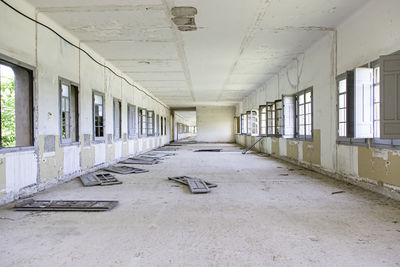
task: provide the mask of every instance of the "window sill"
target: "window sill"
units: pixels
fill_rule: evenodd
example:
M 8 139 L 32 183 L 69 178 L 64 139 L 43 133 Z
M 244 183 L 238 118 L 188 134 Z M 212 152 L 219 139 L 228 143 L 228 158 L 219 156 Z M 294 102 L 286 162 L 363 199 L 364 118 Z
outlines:
M 59 145 L 59 147 L 63 147 L 76 146 L 80 146 L 81 143 L 79 142 L 65 142 L 64 144 L 62 141 Z
M 101 144 L 105 143 L 105 139 L 101 140 L 103 139 L 99 139 L 91 141 L 94 143 L 92 144 Z
M 16 152 L 33 151 L 37 148 L 34 146 L 28 146 L 26 147 L 12 147 L 0 148 L 0 154 L 14 153 Z

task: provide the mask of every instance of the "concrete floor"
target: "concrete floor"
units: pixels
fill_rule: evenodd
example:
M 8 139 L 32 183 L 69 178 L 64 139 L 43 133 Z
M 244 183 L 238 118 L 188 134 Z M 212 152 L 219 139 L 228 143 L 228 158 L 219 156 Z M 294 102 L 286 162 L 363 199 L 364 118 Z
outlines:
M 0 210 L 0 266 L 233 266 L 400 266 L 400 204 L 373 193 L 329 179 L 315 173 L 270 158 L 255 154 L 242 155 L 238 152 L 206 153 L 192 153 L 194 148 L 223 146 L 230 151 L 239 149 L 230 145 L 208 145 L 185 145 L 173 156 L 158 165 L 146 167 L 150 173 L 123 176 L 116 175 L 123 181 L 123 185 L 84 188 L 77 179 L 36 195 L 34 199 L 93 199 L 120 200 L 119 206 L 109 212 L 92 213 L 76 212 L 45 213 L 15 212 L 11 210 L 11 205 Z M 167 180 L 167 176 L 196 175 L 220 186 L 206 195 L 193 195 L 184 187 Z M 346 193 L 331 195 L 341 190 Z

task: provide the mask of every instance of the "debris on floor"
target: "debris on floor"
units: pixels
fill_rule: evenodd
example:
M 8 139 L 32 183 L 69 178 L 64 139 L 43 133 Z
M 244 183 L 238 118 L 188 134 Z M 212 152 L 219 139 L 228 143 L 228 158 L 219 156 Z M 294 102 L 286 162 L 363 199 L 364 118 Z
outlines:
M 282 176 L 289 176 L 289 174 L 285 173 L 283 173 L 278 175 Z
M 197 149 L 199 150 L 194 150 L 194 152 L 220 152 L 223 150 L 221 149 Z
M 341 194 L 346 192 L 344 191 L 338 191 L 330 193 L 333 195 L 336 194 Z
M 110 210 L 115 207 L 118 203 L 118 201 L 93 201 L 89 200 L 87 201 L 63 200 L 38 200 L 28 199 L 16 204 L 13 209 L 17 211 L 105 211 Z
M 195 194 L 200 193 L 206 193 L 210 192 L 210 188 L 214 188 L 218 186 L 217 185 L 209 182 L 204 181 L 200 179 L 186 176 L 181 176 L 177 177 L 169 177 L 168 179 L 188 186 L 191 192 L 191 193 Z
M 169 144 L 163 145 L 166 147 L 174 147 L 183 146 L 180 144 L 175 144 L 171 143 L 173 144 Z
M 131 164 L 148 165 L 152 165 L 160 163 L 160 161 L 156 159 L 147 158 L 139 157 L 132 157 L 122 161 L 121 162 L 121 163 L 126 164 Z
M 95 185 L 103 186 L 119 184 L 123 183 L 120 181 L 111 174 L 107 173 L 89 173 L 91 174 L 84 175 L 80 177 L 81 181 L 84 186 L 97 186 Z
M 165 147 L 162 147 L 158 148 L 152 151 L 177 151 L 178 149 L 179 148 Z
M 115 165 L 107 168 L 104 168 L 103 171 L 114 172 L 114 173 L 123 174 L 144 173 L 149 171 L 147 170 L 136 168 L 131 167 L 122 165 Z

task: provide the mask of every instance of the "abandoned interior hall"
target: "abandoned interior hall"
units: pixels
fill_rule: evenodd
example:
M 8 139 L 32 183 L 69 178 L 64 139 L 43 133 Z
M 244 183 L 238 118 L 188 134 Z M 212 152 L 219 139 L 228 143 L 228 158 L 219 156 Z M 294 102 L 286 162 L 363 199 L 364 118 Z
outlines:
M 4 0 L 0 1 L 0 266 L 361 266 L 400 266 L 400 0 Z

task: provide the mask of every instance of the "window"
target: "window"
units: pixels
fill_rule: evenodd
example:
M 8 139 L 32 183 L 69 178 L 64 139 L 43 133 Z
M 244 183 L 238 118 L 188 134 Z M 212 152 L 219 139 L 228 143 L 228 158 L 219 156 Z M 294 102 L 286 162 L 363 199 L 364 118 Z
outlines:
M 259 108 L 259 126 L 260 130 L 259 135 L 262 136 L 266 136 L 267 134 L 267 106 L 265 105 L 261 105 Z
M 161 117 L 160 119 L 161 125 L 160 129 L 161 127 L 161 136 L 165 135 L 164 134 L 164 120 L 162 116 Z
M 235 134 L 240 134 L 241 132 L 240 121 L 240 117 L 234 117 L 234 124 Z M 192 133 L 194 133 L 193 131 Z
M 78 101 L 78 87 L 74 85 L 70 82 L 61 78 L 59 81 L 60 91 L 60 104 L 61 140 L 62 143 L 70 143 L 79 141 L 79 124 Z
M 347 80 L 348 79 L 344 78 L 338 81 L 338 136 L 341 137 L 347 137 L 347 121 L 348 123 L 347 116 Z
M 20 147 L 33 146 L 33 72 L 30 70 L 6 61 L 0 60 L 0 148 Z
M 275 136 L 279 137 L 282 136 L 283 132 L 283 112 L 282 108 L 283 108 L 282 100 L 276 100 L 275 103 Z
M 152 111 L 148 111 L 147 114 L 148 118 L 147 116 L 147 135 L 150 136 L 154 136 L 154 112 Z
M 164 135 L 167 135 L 167 120 L 165 116 L 164 119 Z
M 128 138 L 131 139 L 135 138 L 137 133 L 136 130 L 137 125 L 136 122 L 136 106 L 129 104 L 128 105 Z
M 313 133 L 313 129 L 312 100 L 313 99 L 312 92 L 312 88 L 310 88 L 305 90 L 298 93 L 297 96 L 296 107 L 297 105 L 297 129 L 296 136 L 301 140 L 312 140 Z
M 374 137 L 375 138 L 379 139 L 380 137 L 380 67 L 376 65 L 373 69 L 373 117 Z
M 283 109 L 283 138 L 293 138 L 295 137 L 296 113 L 295 109 L 296 105 L 296 96 L 294 95 L 283 95 L 282 97 Z
M 275 103 L 269 102 L 267 102 L 267 136 L 272 137 L 270 136 L 275 136 Z
M 160 127 L 159 122 L 160 118 L 158 114 L 156 116 L 156 125 L 155 123 L 156 132 L 155 132 L 158 137 L 160 134 Z
M 247 111 L 246 113 L 247 123 L 246 121 L 247 125 L 247 135 L 251 135 L 252 128 L 251 121 L 252 123 L 251 118 L 251 111 Z
M 250 115 L 250 132 L 251 136 L 258 136 L 259 134 L 259 114 L 258 110 L 251 110 Z
M 113 135 L 114 133 L 114 139 L 121 139 L 122 136 L 121 131 L 121 101 L 117 99 L 114 99 L 113 103 L 113 107 L 114 129 Z
M 142 137 L 147 136 L 147 113 L 145 109 L 140 108 L 138 109 L 139 127 L 139 136 Z
M 93 115 L 94 117 L 93 122 L 94 140 L 104 140 L 104 129 L 105 125 L 104 120 L 104 97 L 103 93 L 93 92 Z
M 247 115 L 245 114 L 241 114 L 241 134 L 246 135 L 247 133 Z

